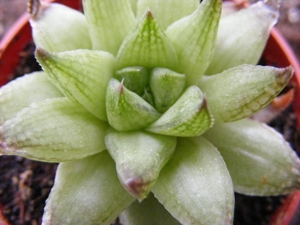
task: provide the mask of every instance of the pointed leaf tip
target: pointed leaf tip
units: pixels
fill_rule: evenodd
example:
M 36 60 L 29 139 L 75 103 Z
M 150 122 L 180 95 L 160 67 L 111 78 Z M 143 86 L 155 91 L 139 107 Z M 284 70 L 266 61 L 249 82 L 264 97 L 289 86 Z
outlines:
M 148 188 L 150 184 L 150 182 L 146 182 L 140 177 L 134 177 L 129 179 L 123 184 L 126 189 L 140 202 L 147 197 L 147 196 L 149 192 Z

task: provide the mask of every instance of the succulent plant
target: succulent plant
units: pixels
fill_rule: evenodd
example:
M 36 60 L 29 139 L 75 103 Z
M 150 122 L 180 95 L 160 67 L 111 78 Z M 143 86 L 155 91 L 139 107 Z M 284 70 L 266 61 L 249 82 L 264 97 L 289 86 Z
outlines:
M 205 0 L 201 3 L 197 0 L 118 0 L 83 0 L 83 13 L 59 4 L 34 1 L 30 1 L 29 8 L 34 41 L 37 47 L 36 56 L 44 71 L 30 74 L 9 83 L 0 89 L 0 154 L 15 155 L 46 162 L 59 162 L 54 185 L 47 201 L 42 224 L 111 224 L 118 215 L 123 225 L 146 224 L 233 224 L 234 191 L 247 195 L 265 196 L 287 194 L 300 188 L 300 161 L 287 142 L 276 131 L 264 124 L 247 118 L 271 102 L 287 84 L 293 73 L 292 67 L 278 68 L 256 65 L 262 53 L 270 32 L 278 17 L 277 1 L 259 2 L 239 11 L 224 3 L 222 12 L 222 0 Z

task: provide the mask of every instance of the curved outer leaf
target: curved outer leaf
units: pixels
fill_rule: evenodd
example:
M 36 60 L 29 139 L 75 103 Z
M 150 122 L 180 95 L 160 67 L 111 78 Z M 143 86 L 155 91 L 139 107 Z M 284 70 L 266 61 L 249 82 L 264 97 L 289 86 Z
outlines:
M 124 85 L 117 80 L 112 78 L 109 83 L 107 88 L 106 101 L 106 106 L 109 124 L 115 129 L 119 131 L 124 131 L 141 129 L 147 126 L 158 118 L 160 115 L 152 106 L 141 97 L 135 93 L 130 91 L 124 87 Z
M 212 128 L 203 135 L 209 140 L 218 148 L 222 155 L 230 172 L 234 185 L 235 191 L 243 194 L 252 195 L 262 195 L 260 196 L 286 194 L 295 191 L 300 188 L 300 162 L 295 153 L 281 135 L 271 128 L 264 124 L 250 120 L 241 120 L 241 121 L 219 125 Z
M 216 47 L 214 55 L 210 65 L 205 74 L 208 75 L 220 73 L 225 70 L 242 64 L 251 64 L 256 65 L 261 56 L 269 36 L 270 31 L 277 21 L 279 14 L 264 3 L 269 1 L 260 1 L 245 9 L 227 16 L 221 19 L 219 27 Z
M 133 202 L 134 198 L 129 195 L 120 184 L 117 178 L 113 160 L 110 157 L 108 153 L 105 151 L 101 153 L 77 161 L 62 163 L 59 165 L 55 180 L 54 186 L 46 203 L 45 211 L 43 219 L 42 225 L 59 225 L 90 224 L 95 224 L 108 225 L 128 206 Z
M 0 154 L 16 155 L 40 161 L 55 162 L 59 162 L 80 159 L 99 152 L 105 149 L 104 136 L 108 125 L 90 114 L 82 107 L 66 98 L 55 98 L 32 104 L 18 113 L 14 118 L 5 122 L 0 128 Z
M 137 27 L 129 34 L 123 42 L 117 55 L 118 69 L 133 66 L 143 66 L 149 68 L 160 67 L 172 69 L 176 71 L 178 59 L 176 53 L 173 47 L 164 32 L 159 26 L 151 13 L 148 8 L 144 15 L 138 23 Z
M 70 51 L 56 54 L 47 52 L 41 49 L 37 49 L 36 54 L 37 59 L 47 74 L 49 78 L 61 91 L 65 95 L 70 99 L 80 104 L 87 109 L 87 110 L 100 119 L 106 121 L 107 119 L 105 105 L 106 88 L 109 80 L 115 71 L 115 59 L 111 54 L 102 51 L 82 50 Z
M 88 23 L 90 35 L 92 40 L 93 49 L 98 50 L 108 51 L 114 55 L 116 55 L 121 44 L 124 39 L 128 34 L 136 25 L 136 21 L 133 13 L 131 7 L 129 0 L 83 0 L 83 6 L 86 18 Z
M 173 156 L 163 169 L 152 190 L 155 196 L 175 218 L 183 224 L 219 225 L 232 224 L 234 201 L 233 187 L 229 173 L 223 160 L 216 148 L 203 138 L 197 137 L 198 138 L 179 139 L 177 147 Z
M 127 132 L 118 132 L 112 129 L 108 131 L 105 141 L 108 151 L 115 161 L 119 178 L 124 187 L 136 198 L 141 201 L 147 196 L 155 182 L 160 171 L 170 158 L 175 150 L 176 144 L 176 138 L 149 133 L 141 131 Z
M 199 82 L 199 86 L 206 96 L 210 110 L 215 119 L 215 124 L 234 121 L 245 118 L 250 116 L 271 102 L 280 92 L 286 85 L 292 76 L 294 70 L 290 67 L 279 69 L 272 67 L 265 66 L 241 65 L 227 70 L 220 74 L 212 76 L 206 77 Z
M 155 133 L 174 136 L 185 137 L 189 137 L 201 135 L 203 133 L 213 125 L 213 119 L 207 106 L 206 100 L 205 100 L 201 91 L 197 86 L 192 86 L 187 89 L 177 101 L 157 120 L 145 129 L 148 131 Z
M 32 28 L 32 33 L 35 44 L 39 47 L 52 52 L 61 52 L 70 50 L 81 49 L 92 49 L 91 41 L 89 36 L 87 23 L 84 15 L 80 12 L 60 4 L 52 3 L 45 7 L 42 7 L 37 17 L 30 19 L 30 23 Z
M 196 84 L 210 64 L 213 55 L 221 11 L 222 0 L 204 0 L 193 14 L 178 21 L 169 26 L 166 32 L 178 55 L 179 68 L 178 72 L 186 74 L 187 78 L 187 84 L 188 86 Z
M 124 225 L 180 225 L 180 224 L 175 218 L 171 216 L 167 210 L 158 202 L 152 194 L 148 194 L 150 195 L 144 200 L 140 203 L 136 201 L 121 213 L 120 218 L 120 222 Z
M 50 98 L 61 97 L 63 96 L 61 92 L 51 83 L 47 77 L 44 72 L 33 72 L 35 73 L 28 74 L 13 81 L 0 88 L 0 124 L 11 118 L 19 111 L 23 108 L 29 106 L 31 103 L 36 102 Z
M 199 4 L 199 0 L 163 0 L 165 1 L 157 0 L 139 0 L 137 6 L 137 18 L 140 18 L 144 13 L 147 8 L 150 8 L 151 12 L 153 12 L 154 16 L 157 20 L 160 26 L 164 29 L 165 29 L 172 23 L 181 18 L 190 14 L 197 9 L 197 7 Z

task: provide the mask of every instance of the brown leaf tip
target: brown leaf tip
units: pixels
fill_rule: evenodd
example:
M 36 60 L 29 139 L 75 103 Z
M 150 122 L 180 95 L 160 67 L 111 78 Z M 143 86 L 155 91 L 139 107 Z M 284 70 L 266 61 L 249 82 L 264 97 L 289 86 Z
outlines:
M 147 188 L 149 186 L 149 182 L 145 182 L 142 178 L 136 177 L 132 178 L 131 178 L 126 181 L 125 184 L 126 189 L 136 198 L 140 201 L 141 201 L 146 197 L 148 193 Z

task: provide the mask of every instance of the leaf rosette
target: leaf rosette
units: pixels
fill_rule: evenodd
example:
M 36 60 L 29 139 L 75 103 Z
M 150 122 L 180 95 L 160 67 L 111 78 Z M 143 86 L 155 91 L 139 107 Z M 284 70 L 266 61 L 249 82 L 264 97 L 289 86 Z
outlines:
M 31 1 L 31 24 L 36 45 L 36 57 L 44 71 L 27 75 L 0 88 L 0 154 L 15 155 L 46 162 L 59 162 L 55 183 L 46 204 L 42 224 L 109 224 L 119 215 L 123 224 L 233 224 L 234 191 L 244 194 L 263 196 L 285 194 L 297 190 L 300 186 L 300 161 L 283 137 L 265 124 L 247 119 L 272 101 L 287 84 L 293 73 L 292 67 L 276 68 L 265 66 L 256 66 L 268 38 L 270 30 L 278 19 L 278 10 L 265 3 L 259 2 L 235 13 L 222 12 L 222 0 L 205 0 L 201 3 L 195 0 L 162 1 L 156 0 L 83 0 L 84 14 L 59 4 Z

